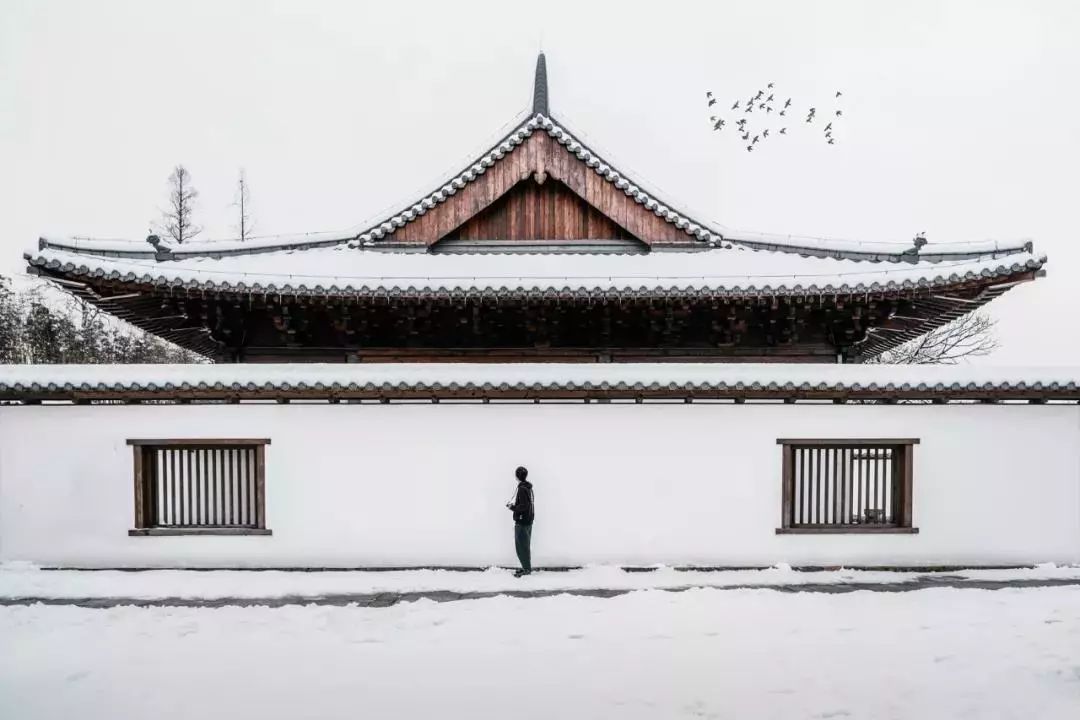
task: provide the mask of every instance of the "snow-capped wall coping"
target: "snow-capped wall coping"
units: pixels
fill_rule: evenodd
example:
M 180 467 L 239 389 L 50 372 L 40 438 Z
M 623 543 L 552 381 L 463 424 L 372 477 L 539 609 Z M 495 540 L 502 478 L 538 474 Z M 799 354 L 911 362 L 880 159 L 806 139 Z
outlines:
M 937 396 L 952 399 L 1080 399 L 1080 367 L 1044 368 L 995 368 L 991 367 L 797 364 L 640 363 L 580 364 L 428 364 L 364 363 L 352 364 L 91 365 L 0 365 L 0 399 L 45 398 L 70 399 L 84 393 L 92 395 L 132 393 L 171 396 L 187 393 L 225 397 L 236 393 L 252 395 L 392 395 L 396 392 L 435 397 L 543 393 L 634 395 L 641 392 L 651 397 L 687 397 L 698 393 L 710 397 L 844 397 Z

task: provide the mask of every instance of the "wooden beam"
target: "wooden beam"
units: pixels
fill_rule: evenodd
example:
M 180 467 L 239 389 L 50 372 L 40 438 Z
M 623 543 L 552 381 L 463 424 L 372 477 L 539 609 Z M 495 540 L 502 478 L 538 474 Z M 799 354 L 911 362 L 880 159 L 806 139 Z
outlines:
M 206 446 L 229 445 L 267 445 L 271 443 L 270 438 L 260 438 L 256 439 L 250 438 L 237 439 L 213 438 L 191 438 L 187 439 L 127 439 L 127 444 L 133 446 Z

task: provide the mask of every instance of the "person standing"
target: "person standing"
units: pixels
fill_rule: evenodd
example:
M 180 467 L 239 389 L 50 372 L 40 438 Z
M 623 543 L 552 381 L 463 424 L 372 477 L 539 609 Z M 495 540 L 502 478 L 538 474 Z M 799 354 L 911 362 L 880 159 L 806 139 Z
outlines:
M 531 574 L 531 532 L 535 514 L 533 486 L 527 479 L 528 471 L 525 467 L 518 467 L 515 472 L 518 485 L 514 500 L 506 504 L 512 513 L 515 526 L 514 530 L 515 548 L 521 569 L 515 572 L 515 577 Z

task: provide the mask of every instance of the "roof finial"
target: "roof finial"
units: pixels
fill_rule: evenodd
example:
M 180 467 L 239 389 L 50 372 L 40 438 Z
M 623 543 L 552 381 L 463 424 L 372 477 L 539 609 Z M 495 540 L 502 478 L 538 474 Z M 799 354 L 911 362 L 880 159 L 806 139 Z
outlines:
M 534 83 L 533 100 L 533 114 L 541 114 L 545 116 L 549 116 L 548 98 L 548 86 L 547 79 L 546 62 L 544 53 L 540 52 L 537 58 Z

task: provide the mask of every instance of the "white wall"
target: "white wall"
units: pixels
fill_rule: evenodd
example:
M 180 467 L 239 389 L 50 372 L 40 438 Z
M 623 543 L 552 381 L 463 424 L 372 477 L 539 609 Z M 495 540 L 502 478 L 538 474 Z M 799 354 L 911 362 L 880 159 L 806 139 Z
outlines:
M 663 404 L 626 405 L 441 404 L 432 405 L 0 406 L 0 558 L 70 566 L 271 566 L 478 565 L 513 563 L 512 524 L 504 505 L 514 491 L 513 468 L 528 465 L 536 485 L 535 561 L 538 565 L 591 563 L 736 565 L 789 564 L 989 564 L 1080 561 L 1080 410 L 1077 406 L 967 405 L 927 406 Z M 266 513 L 271 537 L 128 537 L 133 518 L 131 450 L 124 441 L 142 437 L 267 437 Z M 915 437 L 914 522 L 921 532 L 915 535 L 777 535 L 781 498 L 779 437 Z

